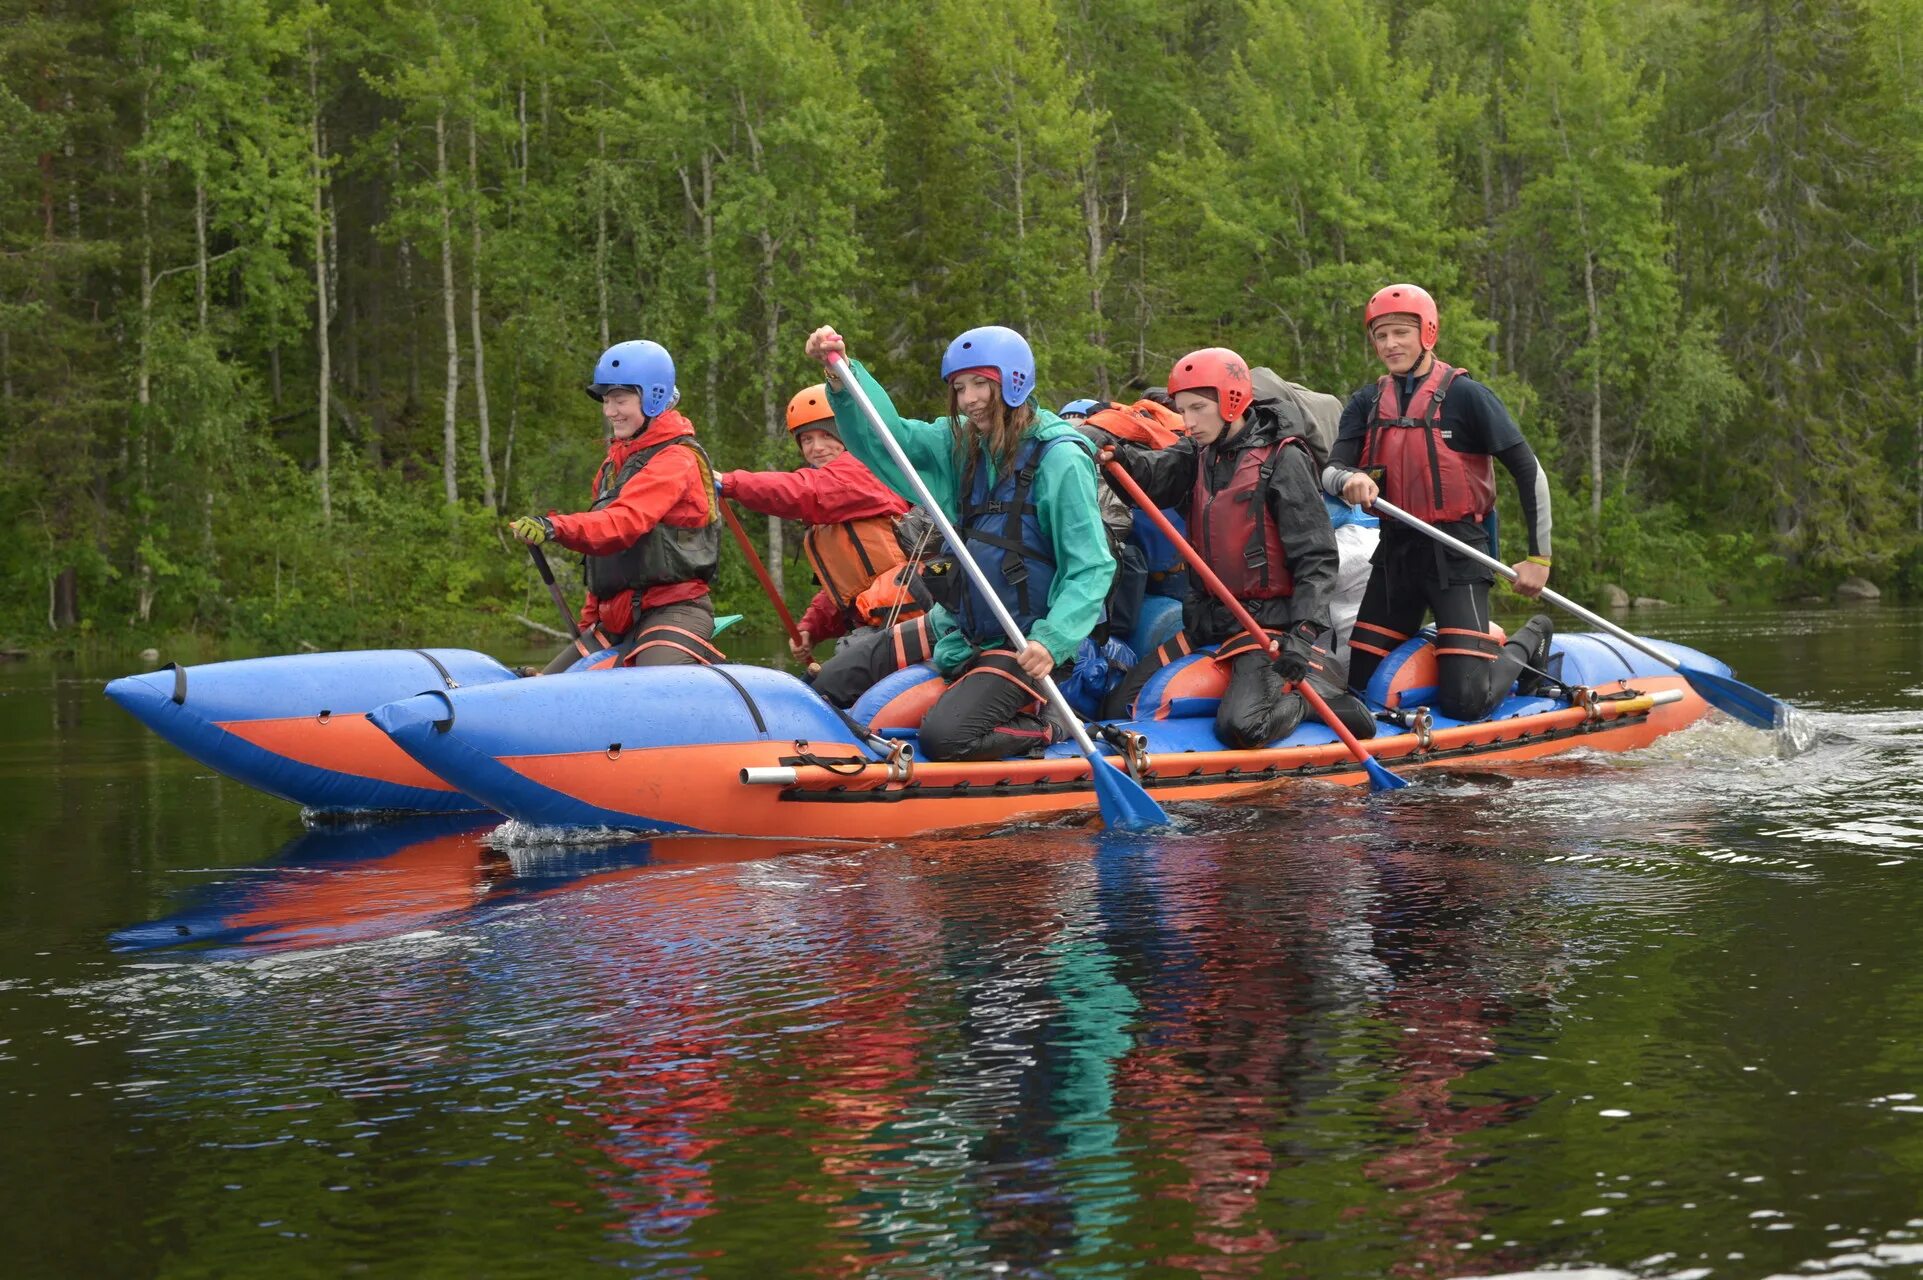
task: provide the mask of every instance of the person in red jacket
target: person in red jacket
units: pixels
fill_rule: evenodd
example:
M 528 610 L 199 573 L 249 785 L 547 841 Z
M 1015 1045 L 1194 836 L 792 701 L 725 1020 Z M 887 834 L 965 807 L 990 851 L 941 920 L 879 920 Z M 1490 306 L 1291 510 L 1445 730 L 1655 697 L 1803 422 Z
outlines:
M 787 426 L 807 465 L 794 471 L 730 471 L 718 477 L 720 495 L 758 513 L 807 523 L 802 547 L 821 587 L 798 623 L 799 639 L 790 641 L 797 662 L 809 662 L 813 646 L 827 639 L 875 632 L 880 624 L 906 620 L 921 611 L 917 606 L 895 606 L 887 617 L 874 617 L 863 604 L 878 594 L 870 589 L 891 583 L 905 559 L 895 528 L 910 507 L 843 446 L 823 383 L 797 393 L 787 405 Z M 816 689 L 840 705 L 850 705 L 871 680 L 851 667 L 854 647 L 844 642 L 816 676 Z
M 677 411 L 674 366 L 668 351 L 652 341 L 616 343 L 602 355 L 586 394 L 599 402 L 610 437 L 608 452 L 596 476 L 592 508 L 582 513 L 519 517 L 509 525 L 514 535 L 533 546 L 551 542 L 584 555 L 588 592 L 579 621 L 585 637 L 622 650 L 624 663 L 639 666 L 702 663 L 722 660 L 710 643 L 715 615 L 708 591 L 719 560 L 719 529 L 712 468 L 689 420 Z M 549 674 L 567 669 L 580 655 L 571 643 L 547 666 Z

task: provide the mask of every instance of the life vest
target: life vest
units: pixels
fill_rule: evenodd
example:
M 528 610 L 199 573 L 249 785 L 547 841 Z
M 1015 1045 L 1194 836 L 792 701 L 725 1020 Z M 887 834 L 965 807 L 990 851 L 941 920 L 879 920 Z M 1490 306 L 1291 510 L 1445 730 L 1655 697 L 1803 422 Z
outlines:
M 1241 450 L 1229 480 L 1221 489 L 1211 491 L 1208 484 L 1210 467 L 1206 454 L 1199 457 L 1189 510 L 1190 536 L 1200 556 L 1238 600 L 1261 600 L 1291 596 L 1294 588 L 1285 550 L 1268 511 L 1267 496 L 1273 471 L 1288 446 L 1309 450 L 1300 438 L 1292 436 Z
M 1436 360 L 1405 406 L 1401 405 L 1400 380 L 1390 374 L 1381 376 L 1361 455 L 1363 469 L 1381 468 L 1383 494 L 1391 502 L 1427 522 L 1478 521 L 1496 505 L 1492 463 L 1489 455 L 1461 453 L 1450 447 L 1441 425 L 1443 400 L 1462 370 Z
M 895 519 L 885 516 L 873 516 L 831 524 L 811 526 L 803 536 L 803 549 L 822 587 L 829 592 L 838 607 L 847 608 L 880 577 L 905 559 L 895 533 Z
M 1051 543 L 1042 532 L 1031 490 L 1043 459 L 1053 446 L 1069 442 L 1088 448 L 1080 434 L 1065 434 L 1042 440 L 1030 436 L 1021 442 L 1009 467 L 991 484 L 978 452 L 969 461 L 962 485 L 962 511 L 957 530 L 999 599 L 1024 633 L 1046 609 L 1056 567 Z M 965 585 L 957 618 L 962 632 L 978 644 L 1002 641 L 1006 636 L 993 612 L 970 579 Z
M 597 478 L 596 497 L 590 510 L 599 511 L 615 501 L 628 481 L 666 448 L 689 447 L 697 454 L 704 492 L 708 493 L 709 519 L 699 527 L 679 527 L 658 523 L 627 549 L 605 555 L 591 555 L 584 558 L 587 588 L 596 598 L 606 600 L 625 591 L 694 580 L 710 581 L 715 577 L 720 547 L 718 518 L 712 494 L 712 466 L 706 454 L 693 439 L 680 435 L 634 453 L 612 475 L 606 462 Z

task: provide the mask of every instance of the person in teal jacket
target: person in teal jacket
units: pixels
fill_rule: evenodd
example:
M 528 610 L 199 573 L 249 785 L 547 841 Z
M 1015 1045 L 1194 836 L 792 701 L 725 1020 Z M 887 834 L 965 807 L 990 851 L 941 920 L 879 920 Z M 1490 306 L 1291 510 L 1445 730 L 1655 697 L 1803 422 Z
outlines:
M 881 386 L 856 362 L 849 368 L 1028 640 L 1019 654 L 1013 651 L 988 605 L 970 581 L 953 608 L 957 627 L 936 642 L 932 661 L 953 683 L 926 715 L 919 735 L 923 754 L 937 760 L 992 759 L 1039 752 L 1068 733 L 1052 719 L 1036 682 L 1068 662 L 1101 620 L 1115 569 L 1102 519 L 1092 450 L 1080 432 L 1034 400 L 1035 362 L 1025 338 L 1010 328 L 991 326 L 969 330 L 952 341 L 941 363 L 950 412 L 932 422 L 902 418 Z M 914 488 L 889 457 L 859 406 L 830 368 L 829 398 L 843 442 L 879 479 L 911 502 Z M 822 361 L 846 348 L 832 328 L 821 328 L 808 337 L 807 355 Z

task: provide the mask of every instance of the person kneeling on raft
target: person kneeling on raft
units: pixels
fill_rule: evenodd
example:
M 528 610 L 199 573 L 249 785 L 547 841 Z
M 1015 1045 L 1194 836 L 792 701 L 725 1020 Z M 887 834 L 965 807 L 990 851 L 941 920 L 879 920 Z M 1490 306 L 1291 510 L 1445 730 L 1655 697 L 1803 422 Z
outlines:
M 719 520 L 709 459 L 694 438 L 694 425 L 674 407 L 677 397 L 673 359 L 658 343 L 637 340 L 614 344 L 600 357 L 586 393 L 599 402 L 609 435 L 608 451 L 594 481 L 592 507 L 585 513 L 519 517 L 510 523 L 511 533 L 532 546 L 552 542 L 586 557 L 587 592 L 579 626 L 591 644 L 621 650 L 626 665 L 643 666 L 705 663 L 724 660 L 711 643 L 715 617 L 709 590 L 719 559 Z M 547 673 L 563 672 L 582 655 L 571 643 L 546 666 Z
M 1501 460 L 1518 485 L 1527 533 L 1528 557 L 1516 565 L 1515 591 L 1533 599 L 1547 583 L 1550 569 L 1550 495 L 1545 473 L 1505 406 L 1488 388 L 1435 356 L 1440 320 L 1434 299 L 1417 285 L 1397 284 L 1379 290 L 1365 306 L 1364 327 L 1386 372 L 1374 384 L 1355 391 L 1345 408 L 1321 485 L 1326 493 L 1367 508 L 1380 494 L 1401 509 L 1473 546 L 1487 543 L 1496 501 L 1491 457 Z M 1521 693 L 1534 693 L 1542 686 L 1554 628 L 1550 617 L 1537 613 L 1504 644 L 1491 630 L 1490 591 L 1494 572 L 1396 520 L 1385 520 L 1351 639 L 1350 684 L 1361 691 L 1387 655 L 1414 634 L 1431 611 L 1437 625 L 1438 707 L 1457 721 L 1483 719 L 1497 708 L 1522 673 Z
M 896 527 L 911 505 L 889 489 L 843 444 L 823 383 L 796 393 L 787 407 L 787 427 L 806 463 L 794 472 L 733 470 L 717 477 L 718 493 L 757 513 L 807 523 L 801 546 L 821 587 L 798 623 L 799 638 L 789 643 L 796 662 L 807 663 L 817 642 L 853 634 L 859 642 L 885 626 L 917 617 L 925 610 L 893 582 L 905 558 Z M 865 665 L 854 661 L 862 645 L 843 643 L 815 676 L 815 689 L 835 705 L 850 706 L 868 684 Z
M 1035 362 L 1027 341 L 1011 328 L 988 326 L 967 331 L 952 341 L 941 360 L 941 375 L 948 388 L 949 414 L 932 422 L 903 419 L 879 384 L 855 361 L 847 366 L 957 532 L 1028 641 L 1016 654 L 972 580 L 963 583 L 956 610 L 956 629 L 936 642 L 933 661 L 953 682 L 928 712 L 919 731 L 922 752 L 934 760 L 994 759 L 1039 752 L 1068 733 L 1049 716 L 1037 680 L 1055 673 L 1099 623 L 1115 567 L 1101 519 L 1092 445 L 1034 398 Z M 889 457 L 856 402 L 830 369 L 828 387 L 843 442 L 891 488 L 908 499 L 914 488 Z M 819 360 L 846 352 L 840 336 L 824 326 L 807 339 L 807 356 Z
M 1153 672 L 1201 646 L 1218 645 L 1213 660 L 1229 666 L 1229 684 L 1214 721 L 1217 736 L 1233 749 L 1256 749 L 1291 733 L 1305 716 L 1305 700 L 1282 686 L 1308 679 L 1358 738 L 1374 736 L 1374 721 L 1364 706 L 1349 694 L 1332 654 L 1329 606 L 1339 561 L 1334 533 L 1316 484 L 1312 454 L 1301 438 L 1285 434 L 1281 418 L 1255 399 L 1247 363 L 1228 348 L 1208 348 L 1178 359 L 1167 383 L 1189 434 L 1158 451 L 1119 442 L 1112 454 L 1154 503 L 1182 510 L 1195 551 L 1266 633 L 1259 638 L 1244 633 L 1225 605 L 1197 581 L 1184 604 L 1184 630 L 1136 666 L 1104 710 L 1122 718 Z M 1267 651 L 1271 637 L 1280 642 L 1280 654 L 1272 660 Z

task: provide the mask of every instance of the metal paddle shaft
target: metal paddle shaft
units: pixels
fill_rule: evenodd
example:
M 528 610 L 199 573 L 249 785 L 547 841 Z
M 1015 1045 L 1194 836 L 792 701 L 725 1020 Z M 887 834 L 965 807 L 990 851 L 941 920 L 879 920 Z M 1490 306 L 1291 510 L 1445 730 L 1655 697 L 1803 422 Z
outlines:
M 830 355 L 827 363 L 863 411 L 892 461 L 908 480 L 920 502 L 938 528 L 1018 654 L 1026 647 L 1027 639 L 992 588 L 978 564 L 862 388 L 842 355 Z M 1114 826 L 1136 829 L 1171 825 L 1166 813 L 1134 780 L 1119 772 L 1103 757 L 1051 676 L 1045 675 L 1038 680 L 1051 705 L 1065 721 L 1085 757 L 1089 760 L 1105 820 Z
M 538 574 L 542 578 L 576 648 L 584 658 L 589 652 L 581 638 L 580 632 L 573 613 L 570 609 L 557 583 L 544 552 L 540 546 L 529 543 L 526 547 Z
M 1706 701 L 1733 716 L 1761 729 L 1773 729 L 1788 716 L 1788 705 L 1742 682 L 1691 666 L 1667 654 L 1640 637 L 1546 587 L 1540 593 L 1541 598 L 1604 631 L 1681 674 Z M 1371 506 L 1514 582 L 1518 575 L 1512 566 L 1446 533 L 1378 496 Z
M 1266 651 L 1273 657 L 1279 652 L 1279 645 L 1258 625 L 1242 603 L 1232 593 L 1118 461 L 1104 463 L 1107 471 L 1177 550 L 1207 587 L 1229 611 L 1236 622 L 1253 638 L 1266 638 Z M 1410 784 L 1395 775 L 1372 756 L 1305 678 L 1295 683 L 1297 690 L 1322 720 L 1365 768 L 1373 790 L 1393 790 Z

